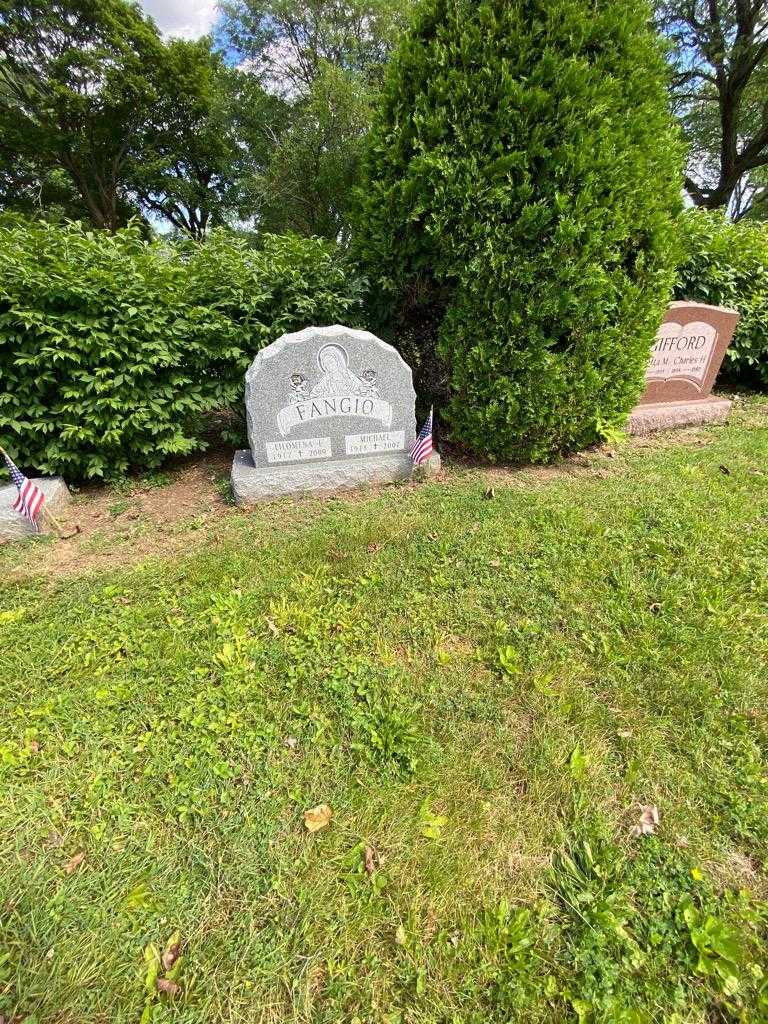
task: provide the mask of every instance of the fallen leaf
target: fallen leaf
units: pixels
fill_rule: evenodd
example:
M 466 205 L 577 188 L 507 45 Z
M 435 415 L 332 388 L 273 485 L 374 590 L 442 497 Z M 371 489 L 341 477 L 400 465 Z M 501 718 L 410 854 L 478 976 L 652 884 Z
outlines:
M 372 555 L 376 553 L 381 550 L 383 544 L 374 542 L 370 542 L 367 546 L 367 552 Z
M 80 851 L 72 857 L 66 865 L 64 870 L 67 875 L 70 875 L 75 872 L 85 859 L 86 855 L 85 851 Z
M 267 616 L 265 620 L 270 632 L 275 636 L 280 636 L 280 630 L 272 620 Z
M 364 853 L 364 865 L 366 873 L 370 876 L 375 872 L 375 852 L 373 848 L 366 845 Z
M 306 828 L 310 833 L 314 833 L 324 828 L 330 823 L 333 813 L 331 807 L 327 804 L 321 804 L 304 812 L 304 824 Z
M 38 753 L 40 749 L 40 743 L 36 740 L 31 740 L 29 744 L 29 750 L 33 753 Z
M 402 946 L 406 944 L 406 933 L 404 928 L 402 924 L 397 927 L 395 934 L 395 943 Z
M 284 747 L 290 750 L 295 750 L 298 746 L 298 739 L 293 736 L 288 736 L 284 741 Z
M 163 968 L 166 972 L 170 971 L 180 956 L 181 946 L 181 936 L 178 931 L 173 933 L 163 954 L 161 959 Z
M 630 729 L 621 729 L 617 731 L 616 735 L 621 738 L 625 739 L 633 737 L 633 731 Z
M 495 568 L 500 568 L 502 563 L 500 559 L 493 559 L 488 562 L 488 566 Z
M 638 838 L 644 835 L 651 835 L 655 833 L 656 829 L 660 823 L 660 819 L 658 809 L 656 805 L 643 805 L 638 823 L 632 829 L 630 834 L 632 838 Z
M 662 606 L 659 602 L 652 602 L 648 607 L 650 612 L 654 614 L 659 614 L 661 610 Z
M 156 978 L 156 984 L 157 990 L 163 993 L 173 996 L 179 994 L 181 991 L 181 987 L 176 982 L 163 978 Z

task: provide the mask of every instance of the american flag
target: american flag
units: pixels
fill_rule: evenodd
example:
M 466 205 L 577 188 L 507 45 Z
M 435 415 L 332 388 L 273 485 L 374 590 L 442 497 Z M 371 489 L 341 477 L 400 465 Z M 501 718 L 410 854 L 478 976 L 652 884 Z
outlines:
M 433 410 L 431 407 L 429 415 L 410 449 L 410 456 L 414 466 L 419 466 L 430 458 L 433 452 L 433 440 L 432 436 L 433 424 Z
M 13 510 L 19 512 L 35 525 L 45 500 L 45 496 L 41 489 L 24 476 L 10 458 L 5 451 L 1 452 L 10 473 L 12 481 L 18 491 L 18 495 L 11 506 Z

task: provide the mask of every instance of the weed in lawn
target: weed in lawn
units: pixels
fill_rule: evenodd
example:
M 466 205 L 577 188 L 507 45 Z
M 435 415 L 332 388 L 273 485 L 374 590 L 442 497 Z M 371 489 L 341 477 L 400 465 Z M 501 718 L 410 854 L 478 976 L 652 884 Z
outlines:
M 114 518 L 116 518 L 128 510 L 131 506 L 132 502 L 125 498 L 120 499 L 108 507 L 109 514 Z

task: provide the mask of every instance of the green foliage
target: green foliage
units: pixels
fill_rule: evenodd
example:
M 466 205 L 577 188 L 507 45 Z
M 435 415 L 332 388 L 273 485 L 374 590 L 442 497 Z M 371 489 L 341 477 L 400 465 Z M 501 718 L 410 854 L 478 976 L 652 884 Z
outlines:
M 655 1024 L 658 1007 L 664 1006 L 664 1021 L 684 1021 L 692 1008 L 721 1020 L 759 1024 L 767 1007 L 762 951 L 766 905 L 731 890 L 718 893 L 704 873 L 683 853 L 654 838 L 643 840 L 630 852 L 605 837 L 604 827 L 592 823 L 556 850 L 543 893 L 528 907 L 513 906 L 504 896 L 497 905 L 484 908 L 474 923 L 456 922 L 454 977 L 461 998 L 479 1008 L 465 1019 L 470 1023 L 569 1019 L 584 1024 Z
M 314 0 L 310 5 L 303 0 L 225 0 L 220 6 L 224 16 L 223 32 L 229 49 L 247 63 L 249 70 L 266 84 L 290 95 L 306 95 L 316 78 L 322 74 L 324 64 L 331 64 L 369 82 L 380 79 L 382 68 L 399 33 L 408 19 L 415 0 Z
M 768 386 L 768 226 L 758 221 L 729 221 L 721 213 L 696 210 L 686 212 L 679 222 L 685 258 L 679 270 L 675 291 L 676 297 L 735 308 L 741 314 L 733 342 L 726 356 L 725 368 L 732 375 Z
M 53 3 L 0 1 L 0 201 L 5 208 L 51 218 L 58 212 L 74 219 L 88 218 L 97 226 L 115 230 L 140 209 L 169 221 L 179 231 L 201 239 L 211 227 L 253 214 L 253 178 L 265 165 L 268 135 L 277 126 L 285 103 L 267 94 L 253 76 L 225 66 L 222 56 L 211 51 L 211 39 L 163 41 L 156 27 L 135 4 L 117 0 L 57 0 Z
M 349 241 L 349 215 L 353 186 L 357 183 L 364 137 L 370 123 L 372 95 L 368 86 L 345 70 L 323 63 L 306 97 L 294 103 L 289 126 L 281 136 L 271 155 L 267 172 L 260 181 L 261 200 L 259 204 L 262 220 L 273 229 L 296 231 L 305 235 L 318 235 L 334 240 Z
M 155 25 L 143 15 L 136 3 L 117 0 L 28 0 L 22 3 L 0 0 L 0 136 L 6 161 L 36 172 L 43 188 L 53 168 L 64 171 L 96 226 L 113 229 L 132 213 L 125 187 L 125 176 L 132 146 L 151 118 L 159 94 L 167 87 L 163 44 Z
M 282 98 L 283 123 L 273 125 L 264 169 L 254 176 L 253 209 L 261 229 L 321 236 L 346 244 L 349 240 L 353 187 L 358 183 L 363 144 L 377 100 L 385 62 L 410 13 L 415 0 L 317 0 L 308 6 L 303 0 L 229 0 L 221 5 L 224 16 L 222 31 L 229 50 L 237 54 L 252 77 L 272 99 Z
M 135 226 L 110 235 L 73 224 L 60 227 L 8 219 L 0 228 L 0 435 L 17 462 L 47 473 L 62 472 L 70 479 L 122 475 L 131 467 L 158 467 L 169 455 L 184 454 L 203 446 L 204 414 L 221 407 L 241 408 L 243 373 L 256 352 L 284 331 L 315 323 L 354 319 L 360 285 L 346 277 L 344 265 L 331 248 L 318 240 L 266 235 L 259 249 L 220 233 L 204 244 L 146 243 Z
M 202 240 L 211 228 L 250 217 L 255 203 L 253 177 L 263 171 L 268 156 L 267 133 L 283 122 L 285 104 L 276 97 L 267 95 L 253 76 L 225 66 L 221 55 L 212 53 L 208 38 L 196 41 L 171 40 L 164 46 L 165 88 L 161 89 L 152 117 L 132 151 L 126 180 L 145 212 L 169 221 L 176 230 Z
M 727 1019 L 758 1020 L 763 1003 L 761 957 L 762 909 L 732 891 L 718 895 L 706 877 L 685 855 L 654 838 L 642 840 L 630 858 L 598 832 L 573 842 L 556 855 L 551 879 L 552 911 L 560 936 L 556 959 L 568 973 L 573 965 L 577 971 L 560 992 L 580 1020 L 652 1024 L 655 1007 L 663 1003 L 671 1021 L 701 999 Z
M 440 351 L 448 364 L 450 404 L 444 412 L 455 439 L 493 458 L 542 461 L 591 443 L 623 419 L 640 391 L 649 348 L 673 282 L 672 215 L 680 206 L 681 148 L 667 108 L 664 62 L 656 39 L 648 27 L 648 9 L 632 0 L 505 2 L 498 0 L 431 0 L 421 8 L 414 27 L 394 58 L 369 148 L 360 214 L 360 257 L 375 286 L 375 315 L 395 332 L 422 330 L 424 351 L 430 351 L 429 324 L 436 323 Z

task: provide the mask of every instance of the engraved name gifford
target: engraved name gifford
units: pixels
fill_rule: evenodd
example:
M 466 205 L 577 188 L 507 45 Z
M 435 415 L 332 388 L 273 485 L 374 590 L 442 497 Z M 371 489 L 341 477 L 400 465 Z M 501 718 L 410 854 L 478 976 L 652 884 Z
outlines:
M 699 386 L 703 385 L 706 378 L 712 356 L 716 346 L 717 332 L 713 325 L 702 321 L 690 322 L 684 325 L 673 320 L 664 323 L 657 333 L 656 339 L 651 351 L 651 358 L 646 373 L 646 380 L 663 380 L 686 379 Z
M 349 356 L 346 349 L 340 344 L 332 343 L 322 347 L 318 353 L 317 360 L 320 376 L 310 391 L 306 375 L 302 372 L 293 372 L 290 377 L 291 391 L 286 405 L 278 411 L 276 419 L 280 436 L 285 436 L 297 425 L 331 417 L 361 417 L 377 421 L 386 429 L 390 427 L 393 417 L 392 405 L 379 396 L 376 371 L 365 369 L 360 377 L 349 368 Z

